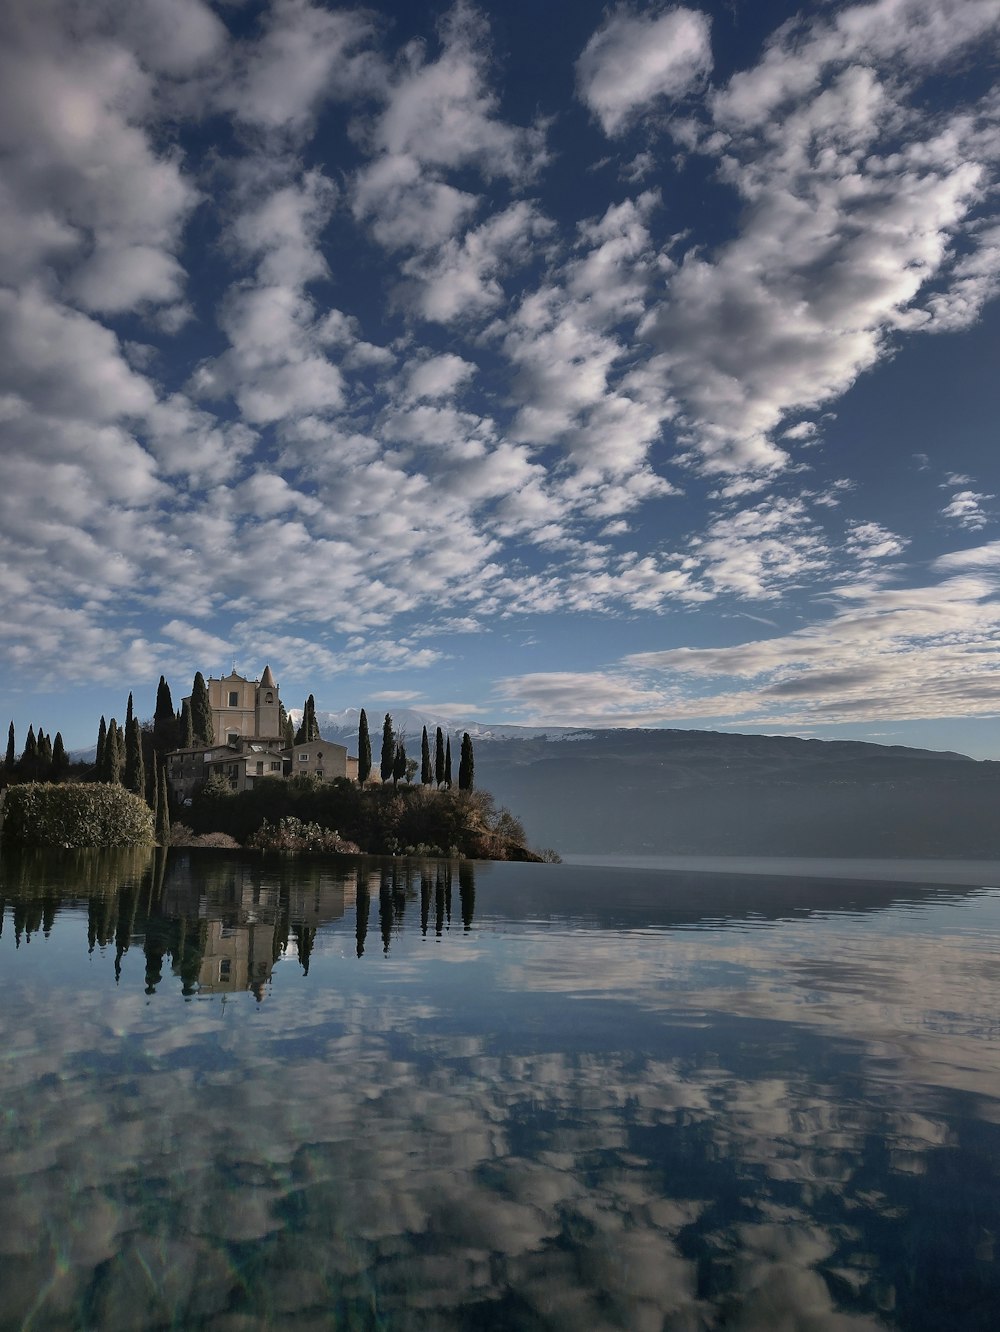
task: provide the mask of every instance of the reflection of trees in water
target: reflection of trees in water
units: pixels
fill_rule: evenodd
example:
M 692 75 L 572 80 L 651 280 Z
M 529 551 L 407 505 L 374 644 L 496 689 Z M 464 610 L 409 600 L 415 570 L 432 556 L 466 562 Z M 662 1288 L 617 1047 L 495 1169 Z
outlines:
M 419 896 L 421 933 L 427 936 L 433 902 L 435 935 L 450 929 L 454 866 L 449 862 L 361 859 L 349 864 L 280 857 L 235 857 L 229 854 L 155 849 L 124 852 L 27 852 L 5 859 L 3 882 L 9 896 L 0 903 L 0 931 L 8 903 L 17 946 L 41 932 L 48 937 L 62 907 L 86 907 L 88 950 L 113 951 L 116 982 L 120 981 L 127 952 L 138 943 L 144 952 L 144 991 L 153 995 L 167 973 L 179 980 L 184 996 L 249 989 L 263 998 L 274 965 L 294 951 L 306 976 L 319 932 L 342 918 L 351 903 L 356 908 L 356 956 L 364 956 L 373 893 L 378 892 L 380 931 L 384 956 L 403 931 L 408 900 Z M 472 929 L 475 898 L 474 866 L 462 861 L 457 870 L 463 928 Z

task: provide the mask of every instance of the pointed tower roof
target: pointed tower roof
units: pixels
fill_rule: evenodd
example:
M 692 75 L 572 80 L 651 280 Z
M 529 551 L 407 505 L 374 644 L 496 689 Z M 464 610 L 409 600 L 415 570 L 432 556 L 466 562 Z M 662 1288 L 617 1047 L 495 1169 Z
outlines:
M 277 688 L 276 684 L 269 665 L 266 665 L 259 684 L 263 688 Z

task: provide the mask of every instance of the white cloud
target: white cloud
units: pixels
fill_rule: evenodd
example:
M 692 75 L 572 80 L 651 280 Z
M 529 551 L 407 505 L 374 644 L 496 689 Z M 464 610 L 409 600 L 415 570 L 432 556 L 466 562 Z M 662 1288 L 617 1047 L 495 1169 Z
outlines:
M 820 723 L 996 714 L 1000 672 L 992 648 L 1000 629 L 1000 584 L 995 580 L 957 575 L 934 585 L 905 589 L 856 585 L 838 589 L 834 616 L 788 634 L 716 648 L 680 648 L 632 654 L 606 670 L 580 673 L 550 672 L 511 677 L 501 682 L 500 696 L 522 709 L 525 718 L 553 723 L 640 725 L 693 719 L 790 729 Z M 707 688 L 721 681 L 723 692 L 709 693 Z M 1000 564 L 994 551 L 991 564 Z
M 407 397 L 414 400 L 447 398 L 475 375 L 476 369 L 474 364 L 453 353 L 444 353 L 407 365 Z
M 985 506 L 996 496 L 988 494 L 966 489 L 957 491 L 949 502 L 941 511 L 943 516 L 970 531 L 980 531 L 988 525 L 989 515 Z
M 232 112 L 242 121 L 270 131 L 303 132 L 325 100 L 346 100 L 356 96 L 381 96 L 386 74 L 380 60 L 366 48 L 373 34 L 370 18 L 361 10 L 329 9 L 306 0 L 273 0 L 263 20 L 261 34 L 247 40 L 232 54 L 233 66 L 215 94 L 218 106 Z
M 619 136 L 652 103 L 661 98 L 677 99 L 701 85 L 712 68 L 709 19 L 700 11 L 679 6 L 643 12 L 629 4 L 620 3 L 613 7 L 601 28 L 589 40 L 577 63 L 578 94 L 599 120 L 606 135 Z

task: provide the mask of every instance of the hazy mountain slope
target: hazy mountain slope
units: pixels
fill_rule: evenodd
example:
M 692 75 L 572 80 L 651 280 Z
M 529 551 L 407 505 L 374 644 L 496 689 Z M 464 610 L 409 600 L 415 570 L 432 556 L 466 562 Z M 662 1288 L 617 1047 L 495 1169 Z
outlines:
M 980 763 L 955 754 L 867 744 L 689 731 L 620 730 L 582 734 L 571 744 L 563 740 L 480 740 L 476 746 L 476 781 L 521 815 L 533 843 L 568 851 L 707 854 L 1000 856 L 1000 763 Z

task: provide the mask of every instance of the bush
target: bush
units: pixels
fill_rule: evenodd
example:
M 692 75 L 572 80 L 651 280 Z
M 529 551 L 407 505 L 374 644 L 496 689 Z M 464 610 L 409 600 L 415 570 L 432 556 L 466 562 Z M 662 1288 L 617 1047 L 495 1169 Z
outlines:
M 20 846 L 91 847 L 124 847 L 152 843 L 154 839 L 153 814 L 143 800 L 116 784 L 94 783 L 72 783 L 57 785 L 30 783 L 9 788 L 4 795 L 2 809 L 2 835 L 5 842 Z
M 261 827 L 251 836 L 247 843 L 248 848 L 263 851 L 279 851 L 288 853 L 321 852 L 357 853 L 359 849 L 356 844 L 345 841 L 337 831 L 323 828 L 315 823 L 304 823 L 291 815 L 272 825 L 265 820 Z

